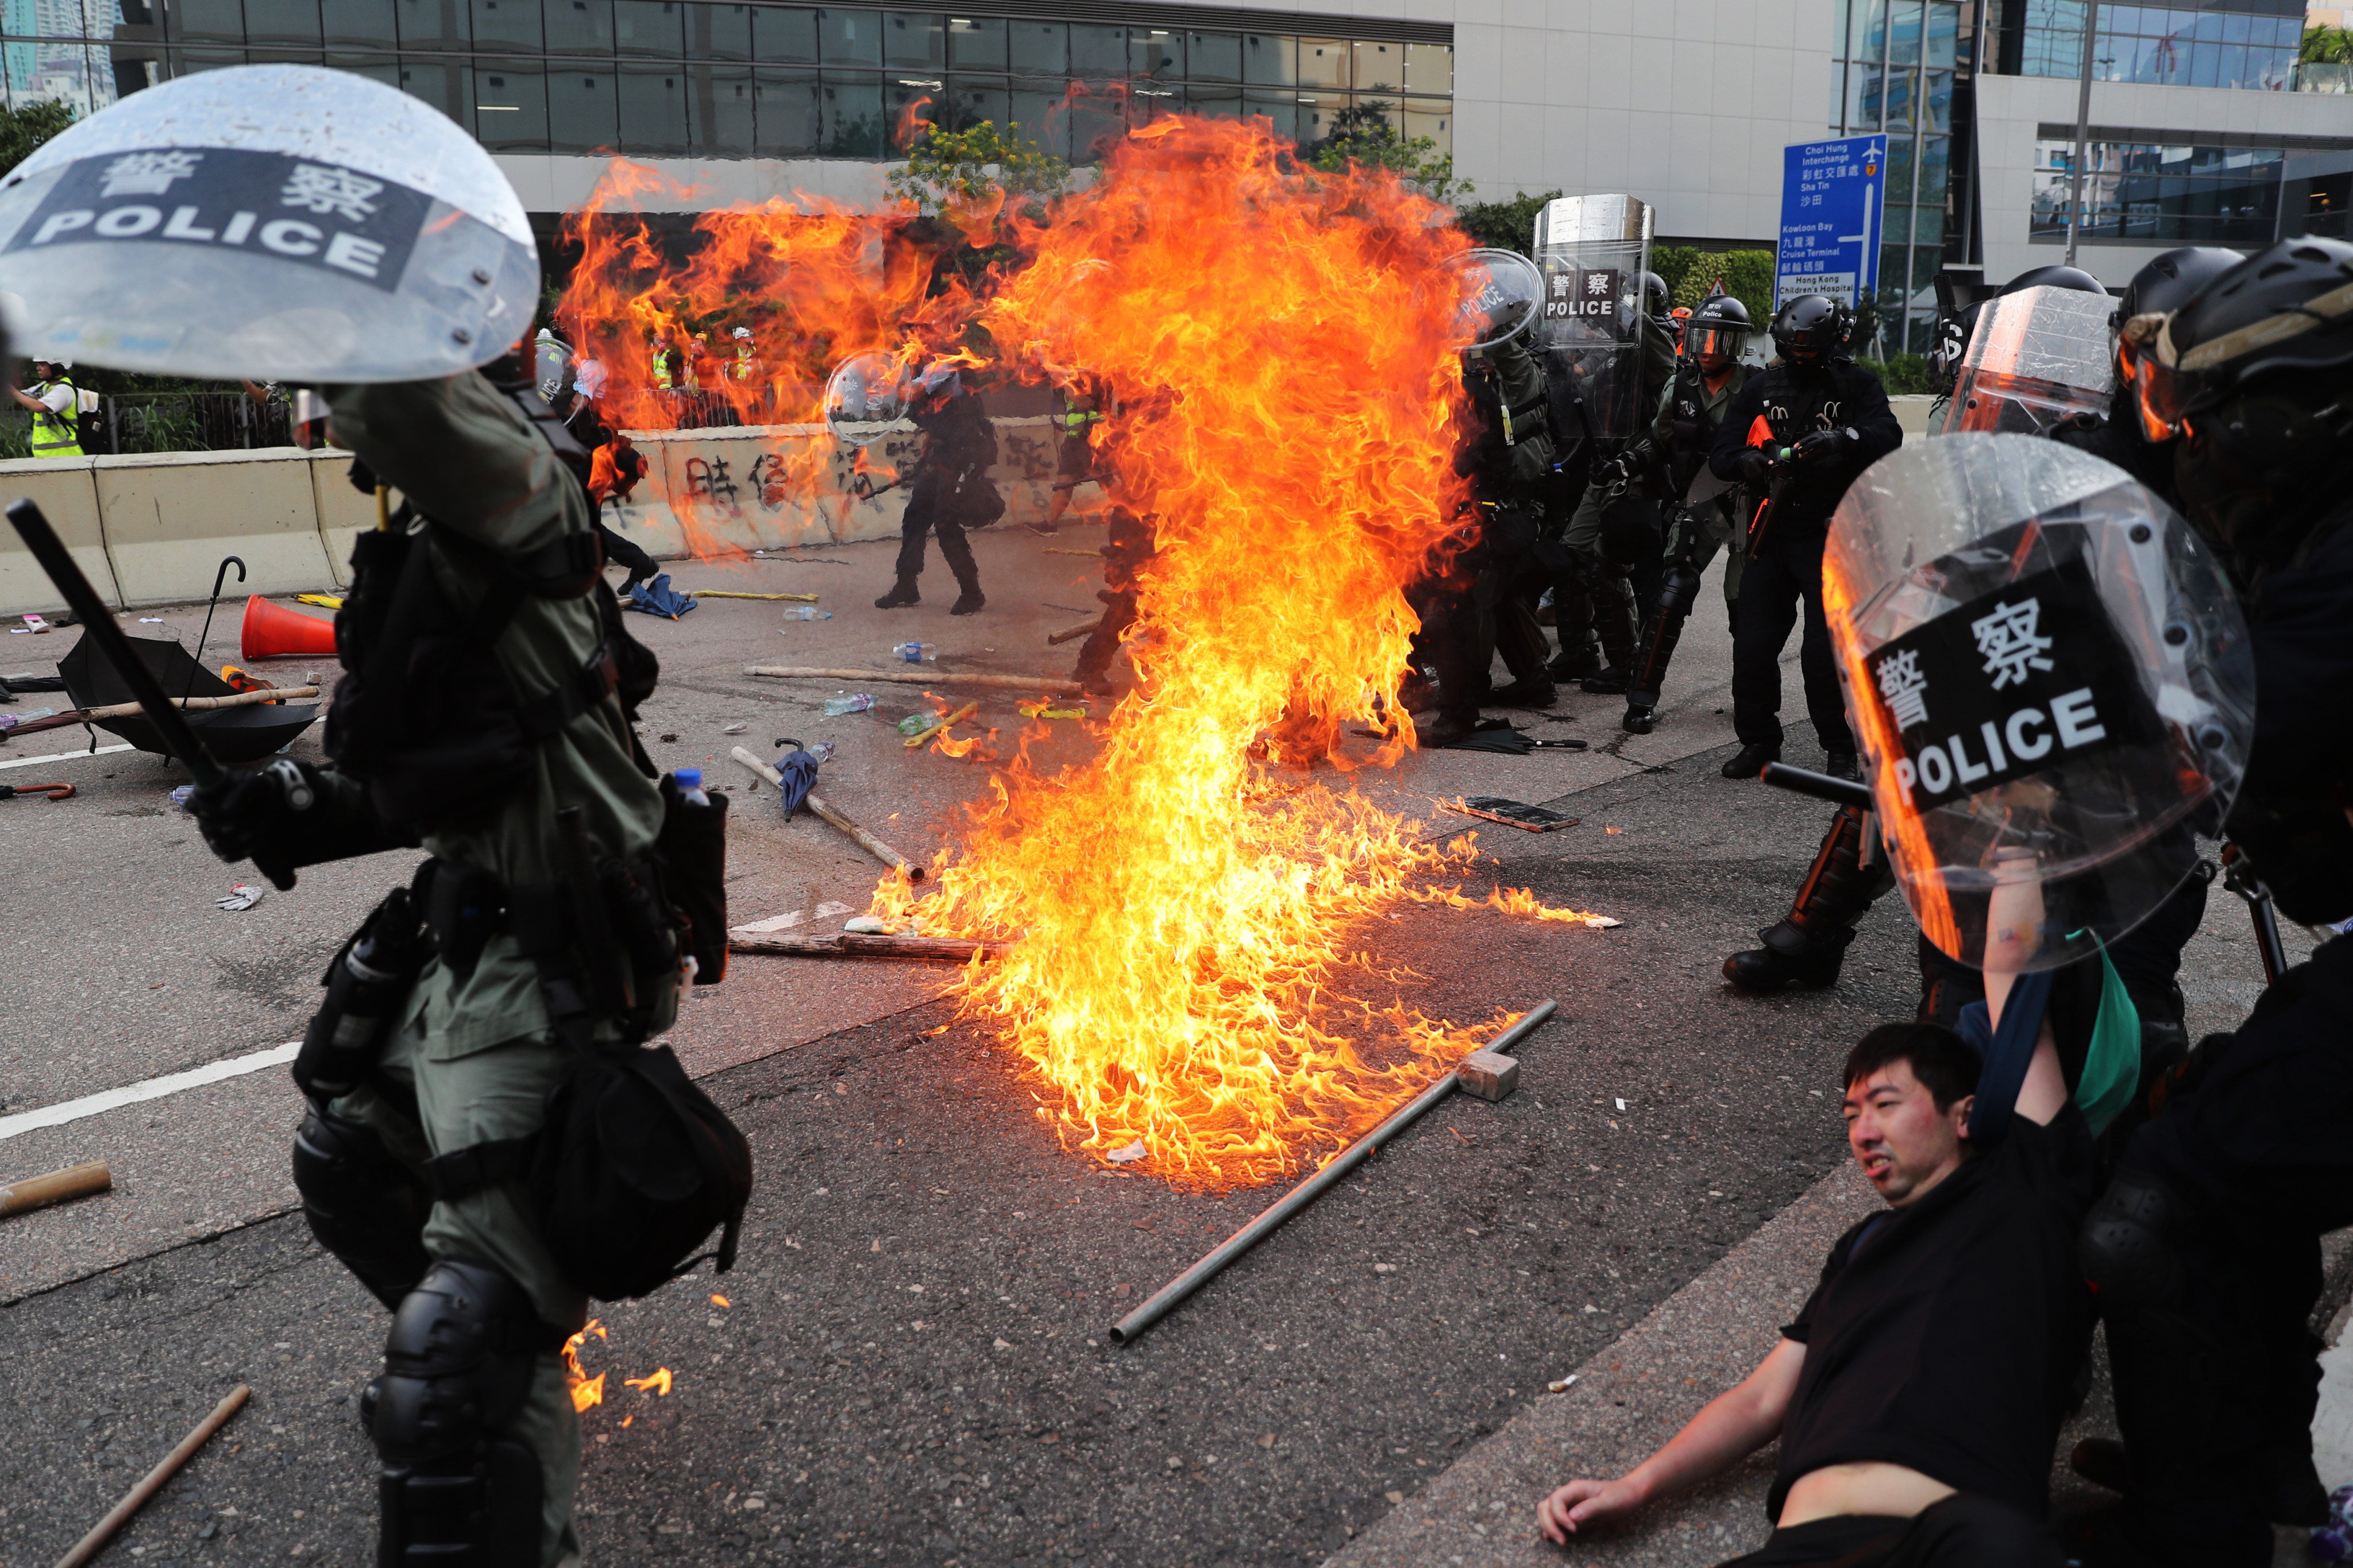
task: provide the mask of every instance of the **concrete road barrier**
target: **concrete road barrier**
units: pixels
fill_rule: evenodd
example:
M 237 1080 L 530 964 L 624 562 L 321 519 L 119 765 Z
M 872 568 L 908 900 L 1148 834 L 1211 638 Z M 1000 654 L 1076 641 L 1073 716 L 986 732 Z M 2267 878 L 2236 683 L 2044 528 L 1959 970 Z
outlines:
M 353 538 L 375 523 L 375 500 L 348 484 L 349 452 L 284 449 L 0 461 L 0 505 L 24 495 L 37 500 L 103 597 L 119 608 L 202 600 L 222 557 L 236 553 L 248 567 L 245 592 L 280 595 L 345 588 Z M 853 493 L 858 451 L 836 442 L 824 425 L 784 425 L 634 434 L 648 460 L 646 475 L 629 503 L 607 510 L 607 523 L 660 559 L 887 539 L 899 533 L 908 493 L 903 487 L 864 497 Z M 997 419 L 1000 461 L 991 472 L 1008 503 L 1004 527 L 1043 517 L 1050 501 L 1060 437 L 1049 417 Z M 8 529 L 0 526 L 0 615 L 58 608 L 62 601 Z M 865 451 L 878 484 L 914 456 L 913 436 L 887 437 Z M 1101 499 L 1091 486 L 1080 497 L 1082 508 Z

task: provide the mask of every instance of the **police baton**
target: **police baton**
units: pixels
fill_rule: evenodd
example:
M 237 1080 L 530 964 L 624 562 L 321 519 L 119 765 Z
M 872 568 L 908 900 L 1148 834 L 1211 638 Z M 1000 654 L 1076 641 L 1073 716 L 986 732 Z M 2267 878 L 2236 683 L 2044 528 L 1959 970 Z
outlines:
M 227 775 L 205 747 L 181 709 L 166 696 L 153 672 L 132 651 L 120 626 L 34 501 L 25 498 L 6 507 L 7 517 L 37 561 L 84 626 L 85 634 L 115 666 L 142 712 L 154 724 L 167 747 L 183 762 L 198 785 L 210 786 L 225 781 Z
M 1867 784 L 1775 762 L 1766 764 L 1758 776 L 1766 784 L 1846 806 L 1856 806 L 1867 812 L 1874 808 L 1873 795 Z

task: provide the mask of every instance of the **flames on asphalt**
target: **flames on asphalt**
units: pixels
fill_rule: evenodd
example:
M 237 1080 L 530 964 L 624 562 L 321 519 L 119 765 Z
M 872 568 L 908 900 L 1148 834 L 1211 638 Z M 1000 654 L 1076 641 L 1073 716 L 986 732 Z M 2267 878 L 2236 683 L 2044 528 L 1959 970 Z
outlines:
M 1037 1072 L 1038 1113 L 1070 1144 L 1101 1155 L 1142 1140 L 1151 1171 L 1187 1186 L 1224 1187 L 1270 1180 L 1331 1155 L 1451 1065 L 1508 1013 L 1467 1028 L 1420 1013 L 1402 994 L 1411 975 L 1380 966 L 1363 949 L 1362 921 L 1409 899 L 1470 908 L 1476 900 L 1433 884 L 1459 877 L 1472 858 L 1469 836 L 1441 847 L 1346 784 L 1354 766 L 1392 764 L 1411 743 L 1411 724 L 1393 706 L 1418 622 L 1405 591 L 1460 549 L 1453 411 L 1461 385 L 1451 334 L 1458 294 L 1444 264 L 1467 245 L 1445 211 L 1383 173 L 1304 174 L 1262 123 L 1178 118 L 1144 127 L 1109 153 L 1097 183 L 1038 225 L 1011 211 L 996 221 L 1023 262 L 953 301 L 1015 377 L 1077 369 L 1109 388 L 1118 412 L 1096 462 L 1112 497 L 1147 520 L 1155 541 L 1126 649 L 1139 682 L 1097 730 L 1093 760 L 1049 773 L 1028 762 L 1035 722 L 918 900 L 902 879 L 878 888 L 873 910 L 940 934 L 1020 938 L 1001 961 L 965 972 L 962 1014 L 989 1020 Z M 829 352 L 883 345 L 909 359 L 951 339 L 939 299 L 917 308 L 904 292 L 858 300 Z M 1538 919 L 1589 919 L 1499 889 L 1488 905 Z M 831 298 L 823 276 L 784 291 L 794 301 Z M 1387 716 L 1393 734 L 1377 747 L 1348 739 Z M 673 273 L 655 291 L 694 292 Z

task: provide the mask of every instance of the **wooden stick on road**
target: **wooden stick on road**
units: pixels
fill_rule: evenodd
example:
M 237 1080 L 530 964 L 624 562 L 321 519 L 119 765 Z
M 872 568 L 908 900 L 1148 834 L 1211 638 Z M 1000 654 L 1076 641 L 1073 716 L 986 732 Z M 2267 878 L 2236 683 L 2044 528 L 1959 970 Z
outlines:
M 852 839 L 883 863 L 904 870 L 912 883 L 924 880 L 925 872 L 854 821 L 811 792 L 804 797 L 804 803 L 812 812 Z M 777 771 L 742 746 L 733 748 L 733 758 L 762 778 L 781 790 L 783 779 Z
M 105 1162 L 95 1162 L 0 1186 L 0 1218 L 25 1213 L 69 1200 L 111 1190 L 111 1171 Z
M 976 952 L 986 960 L 1000 959 L 1012 944 L 1005 942 L 853 932 L 841 932 L 824 935 L 764 936 L 731 938 L 729 951 L 735 953 L 775 956 L 831 957 L 882 957 L 929 962 L 967 963 Z
M 977 710 L 977 701 L 969 701 L 960 708 L 945 715 L 937 715 L 923 728 L 907 738 L 904 742 L 905 749 L 917 749 L 930 742 L 955 723 L 972 717 Z
M 814 594 L 772 593 L 707 590 L 691 590 L 691 595 L 696 597 L 765 601 L 786 601 L 809 603 L 818 603 L 818 595 Z
M 220 1401 L 214 1410 L 132 1489 L 92 1530 L 58 1562 L 55 1568 L 79 1568 L 95 1558 L 111 1538 L 249 1398 L 249 1385 L 240 1384 Z
M 1048 646 L 1052 647 L 1094 632 L 1103 623 L 1103 616 L 1100 615 L 1049 635 L 1047 638 Z
M 947 671 L 939 669 L 911 668 L 904 671 L 755 665 L 744 667 L 746 676 L 797 679 L 824 679 L 856 683 L 871 681 L 921 685 L 942 684 L 974 686 L 1029 691 L 1040 690 L 1077 694 L 1085 689 L 1081 682 L 1059 679 Z

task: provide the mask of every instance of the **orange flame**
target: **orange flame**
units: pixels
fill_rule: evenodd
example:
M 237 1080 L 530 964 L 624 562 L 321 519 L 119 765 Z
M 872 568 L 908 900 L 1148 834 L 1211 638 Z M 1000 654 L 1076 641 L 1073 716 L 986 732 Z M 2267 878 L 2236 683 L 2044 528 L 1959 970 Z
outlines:
M 590 1320 L 582 1330 L 568 1337 L 562 1349 L 561 1357 L 575 1412 L 583 1412 L 603 1401 L 606 1374 L 601 1373 L 592 1379 L 586 1376 L 578 1359 L 577 1351 L 590 1333 L 609 1340 L 599 1320 Z
M 1417 624 L 1402 591 L 1451 545 L 1453 413 L 1461 379 L 1447 331 L 1453 290 L 1423 287 L 1464 243 L 1438 208 L 1379 171 L 1308 177 L 1263 125 L 1169 118 L 1113 150 L 1099 183 L 1041 226 L 1012 214 L 1005 221 L 1027 262 L 975 308 L 989 340 L 1040 365 L 1084 367 L 1122 411 L 1104 456 L 1115 494 L 1151 521 L 1157 554 L 1139 574 L 1138 621 L 1127 647 L 1142 682 L 1111 716 L 1097 760 L 1047 778 L 1016 759 L 921 909 L 925 931 L 1025 938 L 998 963 L 964 972 L 965 1014 L 995 1018 L 1054 1092 L 1040 1110 L 1068 1141 L 1101 1153 L 1142 1140 L 1156 1173 L 1188 1185 L 1224 1186 L 1271 1178 L 1355 1137 L 1467 1048 L 1470 1037 L 1360 983 L 1396 980 L 1347 945 L 1346 929 L 1449 861 L 1358 795 L 1274 776 L 1267 765 L 1335 763 L 1345 730 L 1393 699 Z M 901 920 L 915 912 L 910 886 L 898 880 L 878 890 L 874 912 Z M 1409 724 L 1375 760 L 1392 762 L 1410 741 Z
M 642 1379 L 624 1379 L 625 1385 L 640 1390 L 649 1390 L 658 1395 L 667 1395 L 670 1391 L 672 1384 L 672 1375 L 668 1368 L 657 1368 L 653 1374 Z

